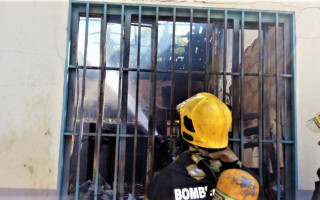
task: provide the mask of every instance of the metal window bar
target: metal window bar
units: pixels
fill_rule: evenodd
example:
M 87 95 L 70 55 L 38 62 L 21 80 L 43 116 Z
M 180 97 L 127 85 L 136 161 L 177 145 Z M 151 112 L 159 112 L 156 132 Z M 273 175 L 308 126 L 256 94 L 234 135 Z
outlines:
M 193 64 L 192 61 L 192 53 L 193 55 L 192 48 L 192 35 L 193 29 L 192 31 L 193 27 L 193 10 L 191 7 L 190 12 L 190 27 L 189 25 L 190 30 L 188 31 L 190 31 L 189 38 L 189 50 L 188 54 L 189 52 L 188 69 L 188 97 L 192 96 L 191 95 L 191 92 L 192 88 L 191 90 L 192 80 L 192 74 L 190 73 L 192 69 Z
M 120 55 L 120 61 L 119 78 L 118 97 L 118 106 L 117 121 L 116 140 L 115 155 L 114 172 L 113 191 L 113 200 L 116 200 L 116 198 L 118 187 L 117 179 L 118 181 L 118 163 L 119 151 L 120 131 L 121 112 L 122 106 L 121 107 L 122 92 L 122 88 L 123 68 L 123 51 L 124 49 L 123 44 L 123 40 L 121 39 L 120 42 L 120 50 L 121 48 Z M 121 31 L 120 38 L 122 38 L 124 35 L 124 5 L 121 5 Z
M 276 17 L 275 22 L 275 42 L 276 64 L 275 62 L 276 70 L 276 142 L 276 148 L 277 168 L 276 175 L 277 189 L 277 199 L 280 199 L 281 195 L 280 179 L 281 175 L 280 170 L 280 133 L 280 106 L 280 91 L 279 86 L 280 82 L 279 71 L 279 25 L 279 16 L 278 12 L 276 12 L 275 17 Z
M 269 117 L 268 113 L 267 113 L 269 109 L 269 102 L 267 99 L 269 93 L 269 89 L 266 85 L 267 80 L 264 77 L 263 82 L 263 93 L 264 91 L 263 100 L 263 114 L 264 112 L 263 121 L 263 139 L 267 138 L 269 132 L 270 132 L 268 124 L 270 120 Z M 264 28 L 263 31 L 264 36 L 263 37 L 263 44 L 264 50 L 263 54 L 264 62 L 263 64 L 264 68 L 263 70 L 265 74 L 269 74 L 269 65 L 268 61 L 269 55 L 269 42 L 270 44 L 269 32 L 267 28 Z M 263 153 L 263 162 L 267 164 L 269 160 L 268 160 L 270 148 L 270 144 L 263 144 L 265 150 Z M 261 166 L 261 170 L 263 171 L 263 174 L 267 173 L 267 167 L 265 166 Z M 262 177 L 262 180 L 264 180 L 264 177 Z M 264 185 L 264 181 L 262 184 Z
M 121 125 L 120 129 L 119 154 L 120 158 L 119 167 L 119 178 L 118 187 L 120 199 L 123 199 L 124 195 L 125 172 L 126 160 L 126 151 L 127 139 L 123 137 L 122 138 L 122 134 L 127 134 L 127 120 L 128 113 L 127 115 L 128 99 L 128 89 L 129 71 L 123 71 L 122 74 L 122 83 L 121 88 L 122 92 L 121 97 Z M 131 21 L 131 13 L 125 13 L 124 18 L 125 16 L 124 25 L 124 42 L 122 48 L 123 46 L 123 64 L 122 68 L 125 69 L 129 68 L 130 39 Z
M 61 182 L 60 198 L 64 198 L 68 193 L 69 182 L 70 168 L 71 167 L 70 162 L 71 156 L 70 156 L 72 148 L 75 129 L 74 124 L 72 116 L 74 112 L 76 117 L 78 109 L 74 110 L 73 102 L 75 101 L 75 94 L 74 96 L 75 87 L 79 88 L 79 81 L 75 82 L 74 80 L 79 77 L 78 70 L 71 70 L 71 65 L 76 65 L 76 53 L 77 39 L 79 24 L 78 22 L 79 12 L 74 11 L 72 3 L 70 3 L 69 18 L 68 34 L 67 47 L 66 72 L 65 77 L 64 106 L 64 110 L 67 110 L 63 117 L 62 128 L 64 135 L 62 144 L 64 144 L 61 148 L 60 155 L 64 155 L 63 164 L 59 171 L 62 178 L 58 178 Z M 77 89 L 77 103 L 78 105 L 79 93 L 79 89 Z M 68 131 L 73 133 L 67 134 Z
M 284 80 L 284 96 L 283 100 L 284 110 L 284 119 L 286 119 L 293 115 L 292 114 L 290 106 L 290 104 L 292 104 L 290 96 L 290 79 L 286 78 Z M 291 38 L 290 37 L 286 37 L 285 39 L 284 37 L 283 52 L 283 66 L 284 64 L 283 74 L 285 74 L 290 73 L 291 69 L 290 60 L 292 55 L 290 53 L 291 51 L 290 46 L 290 42 Z M 293 179 L 291 178 L 294 171 L 293 169 L 289 169 L 285 168 L 285 178 L 286 176 L 285 186 L 286 190 L 285 191 L 285 196 L 290 198 L 291 197 L 292 199 L 292 191 L 294 191 L 294 188 L 290 185 L 293 181 Z M 290 123 L 287 119 L 284 126 L 285 140 L 291 140 L 292 138 L 291 134 L 292 130 L 290 124 Z M 285 147 L 286 156 L 285 157 L 285 166 L 291 165 L 292 161 L 293 161 L 292 157 L 292 153 L 290 153 L 290 150 L 291 146 L 287 145 Z M 290 27 L 289 23 L 284 23 L 284 28 L 283 35 L 285 35 L 289 36 L 290 34 Z
M 259 20 L 258 25 L 259 33 L 258 31 L 259 45 L 259 54 L 258 52 L 259 60 L 258 66 L 259 80 L 259 106 L 259 117 L 258 121 L 259 131 L 259 155 L 263 155 L 263 145 L 262 141 L 263 137 L 262 138 L 263 130 L 263 119 L 263 92 L 263 79 L 262 75 L 263 71 L 263 62 L 262 64 L 263 56 L 262 51 L 263 45 L 263 41 L 262 22 L 262 13 L 261 10 L 258 14 L 258 18 Z M 263 165 L 263 161 L 262 156 L 259 156 L 259 175 L 261 187 L 262 189 L 264 184 L 263 181 L 264 181 L 263 176 L 263 171 L 262 167 Z
M 151 133 L 151 142 L 149 137 L 148 145 L 148 149 L 150 146 L 150 142 L 151 144 L 150 167 L 148 170 L 146 184 L 148 184 L 152 179 L 153 174 L 154 172 L 153 167 L 154 169 L 154 156 L 155 152 L 154 152 L 156 128 L 155 126 L 156 116 L 156 102 L 157 74 L 157 63 L 158 35 L 158 31 L 159 11 L 159 7 L 156 7 L 156 13 L 155 22 L 153 26 L 154 28 L 152 32 L 152 48 L 153 46 L 151 53 L 151 69 L 155 71 L 151 73 L 150 84 L 151 84 L 150 89 L 150 100 L 149 104 L 150 106 L 149 117 L 149 121 L 151 121 L 148 128 Z
M 239 74 L 235 75 L 235 73 L 239 73 L 239 66 L 240 68 L 239 59 L 239 24 L 240 20 L 238 19 L 234 19 L 233 22 L 233 26 L 232 59 L 232 68 L 231 73 L 232 73 L 231 77 L 232 83 L 232 102 L 230 102 L 232 106 L 232 116 L 233 120 L 232 131 L 232 135 L 235 139 L 240 137 L 240 145 L 238 142 L 234 142 L 233 145 L 233 151 L 238 155 L 239 155 L 240 160 L 243 161 L 244 159 L 244 139 L 242 134 L 241 133 L 240 129 L 239 122 L 241 123 L 241 112 L 239 104 L 240 102 L 240 94 L 239 94 L 241 79 L 242 78 L 237 75 Z M 228 37 L 228 35 L 226 31 L 225 33 L 225 37 Z M 227 47 L 227 46 L 223 47 L 226 51 Z M 222 86 L 226 88 L 226 85 Z M 240 79 L 240 84 L 239 82 Z
M 174 122 L 173 118 L 174 106 L 174 79 L 175 61 L 175 48 L 176 24 L 176 9 L 174 6 L 173 10 L 172 27 L 172 43 L 171 62 L 171 79 L 170 98 L 170 138 L 171 142 L 173 138 L 173 126 Z
M 210 63 L 209 52 L 210 52 L 209 49 L 209 41 L 210 35 L 209 37 L 210 31 L 210 13 L 211 15 L 210 10 L 209 8 L 207 11 L 207 21 L 206 26 L 207 24 L 206 35 L 206 66 L 205 79 L 204 90 L 207 92 L 209 92 L 209 79 L 210 65 L 209 61 Z
M 77 164 L 76 179 L 76 183 L 75 198 L 78 199 L 79 197 L 79 193 L 80 173 L 80 163 L 82 146 L 83 128 L 84 107 L 85 96 L 86 82 L 87 53 L 88 41 L 88 37 L 89 17 L 89 11 L 90 5 L 88 2 L 86 5 L 86 19 L 85 32 L 84 61 L 84 65 L 82 81 L 82 92 L 80 102 L 80 127 L 78 141 L 78 149 Z
M 104 107 L 105 92 L 106 70 L 101 69 L 100 74 L 99 80 L 100 84 L 98 111 L 98 121 L 97 119 L 98 134 L 96 138 L 95 139 L 95 147 L 94 163 L 93 167 L 94 171 L 94 182 L 95 180 L 94 186 L 95 184 L 94 191 L 94 200 L 98 199 L 99 182 L 100 166 L 100 158 L 101 136 L 103 127 Z M 107 4 L 104 4 L 103 11 L 103 20 L 101 25 L 100 48 L 100 67 L 103 68 L 106 66 L 106 57 L 105 55 L 107 42 L 106 44 L 107 17 Z
M 291 108 L 293 111 L 291 117 L 292 115 L 293 120 L 291 120 L 295 123 L 292 123 L 291 127 L 293 131 L 293 136 L 292 140 L 294 141 L 294 151 L 293 155 L 295 155 L 294 158 L 294 167 L 293 173 L 295 177 L 294 178 L 294 192 L 298 187 L 298 172 L 297 165 L 298 167 L 297 151 L 297 125 L 295 122 L 297 121 L 296 106 L 296 93 L 294 89 L 292 92 L 292 94 L 293 100 Z M 295 47 L 296 41 L 295 34 L 296 36 L 295 27 L 296 29 L 295 19 L 295 15 L 293 14 L 291 14 L 292 23 L 291 25 L 291 29 L 290 34 L 291 32 L 291 40 L 290 38 L 291 43 L 290 48 L 291 46 L 292 62 L 292 67 L 291 67 L 293 78 L 294 76 L 292 83 L 292 88 L 296 88 L 296 68 L 296 51 Z
M 172 69 L 167 70 L 161 69 L 157 69 L 156 71 L 151 69 L 142 69 L 141 67 L 140 72 L 154 72 L 165 73 L 169 73 L 173 72 L 175 74 L 188 74 L 188 72 L 187 71 L 175 70 L 170 70 Z M 240 76 L 240 73 L 238 72 L 209 72 L 209 75 L 223 75 L 225 74 L 227 76 Z M 204 71 L 192 71 L 189 73 L 193 74 L 200 75 L 204 75 L 207 73 Z M 279 77 L 288 78 L 293 78 L 293 75 L 291 74 L 279 74 Z M 83 69 L 83 66 L 69 65 L 69 69 Z M 276 77 L 276 75 L 274 74 L 270 74 L 262 73 L 262 76 L 265 77 Z M 259 74 L 257 73 L 244 73 L 245 76 L 259 76 Z M 86 69 L 92 69 L 99 70 L 100 67 L 92 66 L 87 66 Z M 123 71 L 128 72 L 132 71 L 136 71 L 138 69 L 130 68 L 128 69 L 123 69 Z M 109 71 L 110 70 L 119 70 L 119 68 L 113 67 L 107 67 Z
M 135 102 L 136 100 L 135 111 L 135 120 L 134 139 L 134 148 L 133 152 L 134 152 L 133 158 L 133 162 L 132 189 L 132 196 L 136 195 L 135 194 L 135 186 L 136 170 L 137 144 L 138 125 L 138 111 L 139 93 L 139 89 L 140 71 L 140 54 L 141 36 L 141 6 L 139 6 L 138 25 L 138 40 L 137 65 L 136 92 L 136 97 Z
M 67 101 L 69 80 L 68 79 L 69 74 L 69 70 L 66 70 L 66 72 L 64 75 L 64 79 L 63 94 L 64 92 L 63 100 L 62 113 L 63 113 L 62 117 L 61 128 L 61 136 L 59 156 L 59 168 L 58 173 L 57 188 L 59 192 L 60 190 L 60 197 L 62 196 L 61 195 L 67 193 L 67 188 L 63 183 L 67 181 L 68 177 L 68 173 L 67 172 L 69 167 L 68 162 L 64 162 L 66 156 L 65 156 L 64 152 L 69 152 L 70 144 L 70 139 L 65 139 L 64 133 L 65 131 L 66 122 L 67 112 L 66 113 L 67 107 Z M 68 25 L 67 31 L 66 54 L 65 66 L 68 66 L 70 61 L 70 50 L 71 32 L 72 10 L 72 5 L 73 4 L 69 3 Z
M 114 172 L 113 198 L 116 199 L 119 190 L 120 198 L 124 197 L 123 191 L 124 179 L 124 168 L 119 169 L 119 164 L 125 157 L 125 144 L 126 138 L 130 137 L 134 139 L 134 155 L 132 189 L 133 196 L 135 191 L 137 138 L 151 138 L 151 158 L 154 154 L 155 126 L 154 122 L 149 123 L 149 130 L 153 135 L 137 135 L 137 112 L 140 72 L 147 72 L 151 74 L 150 101 L 149 120 L 154 119 L 156 102 L 155 94 L 157 73 L 170 73 L 171 77 L 170 101 L 171 115 L 170 133 L 172 136 L 173 128 L 174 92 L 174 74 L 188 74 L 188 96 L 190 96 L 192 74 L 200 74 L 205 76 L 205 86 L 212 75 L 223 75 L 223 99 L 226 99 L 226 87 L 227 75 L 240 80 L 240 99 L 241 107 L 238 112 L 240 112 L 240 138 L 230 138 L 231 142 L 240 143 L 240 158 L 243 159 L 243 145 L 246 140 L 244 136 L 243 121 L 245 117 L 243 111 L 244 98 L 243 97 L 244 77 L 258 77 L 259 83 L 258 89 L 259 93 L 259 139 L 257 140 L 259 148 L 259 170 L 260 180 L 263 181 L 263 160 L 266 155 L 264 145 L 276 143 L 277 188 L 281 188 L 280 157 L 280 145 L 286 148 L 285 155 L 296 155 L 296 137 L 288 135 L 293 131 L 286 127 L 292 126 L 295 134 L 295 98 L 290 104 L 290 100 L 284 101 L 280 100 L 281 95 L 280 84 L 283 83 L 285 98 L 296 95 L 290 91 L 290 87 L 294 87 L 295 83 L 294 36 L 294 26 L 293 15 L 282 12 L 276 12 L 260 11 L 253 14 L 251 12 L 228 10 L 213 12 L 209 9 L 189 8 L 190 26 L 189 66 L 187 71 L 175 70 L 175 31 L 177 11 L 174 6 L 170 15 L 165 7 L 145 6 L 152 9 L 145 9 L 141 6 L 133 6 L 121 5 L 121 33 L 126 39 L 120 41 L 121 45 L 120 58 L 120 68 L 109 67 L 101 63 L 101 67 L 87 66 L 86 60 L 88 36 L 88 27 L 91 8 L 90 3 L 71 2 L 70 13 L 74 4 L 85 6 L 86 19 L 85 42 L 85 57 L 83 66 L 78 66 L 73 60 L 75 48 L 67 48 L 71 61 L 66 61 L 67 69 L 66 76 L 74 77 L 75 72 L 79 69 L 83 69 L 82 90 L 80 105 L 80 130 L 78 134 L 70 128 L 70 121 L 63 124 L 63 137 L 61 141 L 67 144 L 68 138 L 78 135 L 78 158 L 81 151 L 81 137 L 85 135 L 96 136 L 95 175 L 95 200 L 97 196 L 99 175 L 99 153 L 101 137 L 116 137 Z M 116 133 L 102 133 L 103 101 L 103 79 L 106 70 L 119 70 L 118 108 Z M 100 80 L 99 117 L 97 123 L 97 133 L 83 133 L 83 124 L 86 69 L 100 70 Z M 171 61 L 171 70 L 157 69 L 157 45 L 158 31 L 157 29 L 159 16 L 172 16 L 173 27 Z M 191 45 L 193 20 L 195 14 L 207 20 L 206 47 L 206 70 L 202 71 L 191 70 L 192 62 L 192 49 Z M 223 72 L 209 71 L 209 36 L 211 20 L 224 19 L 224 27 Z M 256 22 L 258 26 L 259 60 L 258 73 L 250 73 L 244 72 L 244 33 L 246 20 Z M 140 52 L 142 13 L 147 13 L 151 16 L 156 16 L 153 33 L 152 56 L 151 69 L 140 69 Z M 269 107 L 263 104 L 268 102 L 267 97 L 262 95 L 263 91 L 268 91 L 263 82 L 267 77 L 274 77 L 276 81 L 276 138 L 261 137 L 269 130 L 265 127 L 269 114 L 264 113 Z M 237 38 L 239 28 L 236 24 L 241 21 L 241 71 L 236 71 L 236 63 L 233 64 L 234 70 L 226 73 L 227 41 L 228 19 L 233 20 L 234 38 L 234 43 L 238 43 Z M 129 71 L 137 71 L 135 126 L 134 134 L 127 133 L 126 126 L 126 111 L 127 79 Z M 127 58 L 129 50 L 130 32 L 131 17 L 129 13 L 138 13 L 139 17 L 138 50 L 137 69 L 128 68 Z M 270 32 L 262 26 L 264 22 L 275 23 L 275 29 L 276 73 L 271 75 L 268 71 L 268 59 L 263 59 L 266 63 L 262 64 L 263 58 L 269 58 L 268 51 Z M 280 72 L 279 41 L 279 25 L 284 23 L 283 16 L 289 16 L 291 25 L 289 29 L 283 29 L 293 35 L 283 43 L 284 47 L 283 63 L 286 69 L 292 67 L 292 72 L 285 70 Z M 107 6 L 112 4 L 102 3 L 104 4 L 95 3 L 92 7 L 93 11 L 97 6 L 102 6 L 103 14 L 101 38 L 105 38 L 107 15 L 119 12 L 119 9 L 115 9 L 111 6 L 107 14 Z M 279 128 L 283 117 L 293 117 L 293 123 L 285 125 L 285 137 L 283 141 L 280 135 L 283 130 Z M 77 159 L 76 199 L 78 198 L 80 165 Z M 291 172 L 288 165 L 293 160 L 287 159 L 285 164 L 286 176 L 290 174 L 294 176 L 295 165 Z M 73 11 L 69 23 L 76 27 L 77 22 L 76 15 Z M 74 38 L 77 33 L 72 33 L 71 42 L 71 46 L 76 44 Z M 69 84 L 69 90 L 77 86 L 66 80 L 65 84 Z M 233 49 L 233 63 L 237 58 L 238 52 Z M 105 54 L 102 45 L 106 42 L 101 39 L 101 55 Z M 284 197 L 288 198 L 295 195 L 287 191 Z M 292 177 L 294 184 L 291 188 L 296 188 L 296 176 Z M 274 14 L 274 21 L 267 18 L 269 14 Z M 62 188 L 66 185 L 67 180 L 63 176 Z M 62 163 L 67 167 L 67 155 Z M 293 112 L 286 110 L 289 106 L 293 106 Z M 280 190 L 277 190 L 277 198 L 280 199 Z M 293 59 L 288 61 L 289 55 L 293 55 Z M 70 94 L 71 100 L 75 98 L 74 94 Z M 290 183 L 286 182 L 286 188 L 290 187 Z M 61 168 L 58 176 L 62 176 Z M 71 34 L 70 28 L 67 35 Z M 68 91 L 65 91 L 65 98 Z M 262 17 L 262 13 L 267 15 Z M 67 115 L 63 117 L 67 120 Z M 63 174 L 67 174 L 64 169 Z M 195 10 L 202 12 L 193 12 Z
M 242 162 L 244 159 L 244 141 L 244 99 L 244 80 L 245 82 L 244 75 L 244 36 L 245 18 L 245 13 L 243 10 L 241 13 L 241 53 L 241 68 L 240 77 L 241 75 L 240 82 L 241 87 L 240 104 L 240 132 L 241 150 L 241 154 L 240 158 Z
M 227 82 L 226 77 L 226 73 L 227 61 L 226 63 L 227 57 L 227 46 L 228 42 L 227 38 L 228 22 L 228 10 L 225 10 L 224 13 L 224 39 L 223 58 L 223 89 L 222 87 L 223 93 L 223 98 L 222 96 L 223 102 L 226 102 L 226 88 Z

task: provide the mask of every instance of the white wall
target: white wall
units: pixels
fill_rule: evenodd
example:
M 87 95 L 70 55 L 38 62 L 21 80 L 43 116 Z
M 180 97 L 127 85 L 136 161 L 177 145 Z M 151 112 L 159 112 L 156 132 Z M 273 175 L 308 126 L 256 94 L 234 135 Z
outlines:
M 65 65 L 68 3 L 48 2 L 0 2 L 0 11 L 1 15 L 0 24 L 0 92 L 1 96 L 0 107 L 0 187 L 13 188 L 42 188 L 53 189 L 57 187 L 57 177 L 60 136 L 63 87 Z
M 62 101 L 66 48 L 68 1 L 35 1 L 6 2 L 0 1 L 0 93 L 1 97 L 0 106 L 0 187 L 23 188 L 56 188 L 60 137 Z M 251 9 L 296 11 L 296 26 L 297 102 L 298 167 L 299 189 L 307 189 L 312 190 L 317 177 L 315 173 L 320 164 L 320 147 L 316 144 L 320 139 L 320 135 L 312 134 L 305 126 L 305 121 L 314 116 L 320 109 L 320 96 L 318 88 L 320 72 L 320 2 L 290 1 L 273 2 L 268 0 L 263 1 L 207 0 L 205 4 L 203 0 L 192 1 L 188 0 L 157 1 L 147 0 L 143 1 L 131 0 L 124 1 L 112 0 L 111 2 L 142 3 L 205 7 Z
M 320 13 L 319 6 L 308 8 L 297 14 L 297 45 L 296 43 L 297 51 L 297 119 L 298 149 L 298 165 L 299 169 L 298 173 L 299 177 L 299 188 L 305 189 L 314 188 L 314 181 L 318 179 L 316 172 L 320 165 L 320 146 L 317 144 L 320 139 L 320 134 L 312 133 L 306 128 L 305 123 L 308 119 L 314 117 L 316 113 L 320 112 L 320 91 L 318 87 L 320 78 L 320 49 L 319 51 L 320 43 Z

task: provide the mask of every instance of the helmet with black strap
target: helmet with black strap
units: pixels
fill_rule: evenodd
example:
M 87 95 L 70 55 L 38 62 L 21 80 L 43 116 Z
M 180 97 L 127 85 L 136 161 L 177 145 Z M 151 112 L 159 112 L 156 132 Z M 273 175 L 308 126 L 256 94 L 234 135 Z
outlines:
M 202 148 L 209 149 L 222 149 L 228 147 L 228 133 L 231 127 L 232 119 L 231 112 L 227 105 L 218 98 L 212 94 L 203 92 L 197 94 L 193 96 L 181 103 L 177 106 L 177 110 L 180 115 L 181 131 L 181 135 L 184 140 L 191 144 Z

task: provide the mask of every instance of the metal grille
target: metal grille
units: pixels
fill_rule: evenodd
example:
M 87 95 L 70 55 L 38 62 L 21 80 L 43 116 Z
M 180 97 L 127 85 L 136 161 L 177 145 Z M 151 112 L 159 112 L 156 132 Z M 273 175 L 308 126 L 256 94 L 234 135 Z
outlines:
M 154 173 L 169 163 L 179 152 L 179 118 L 175 108 L 178 103 L 199 92 L 205 91 L 215 94 L 232 108 L 233 124 L 229 134 L 229 144 L 245 165 L 251 168 L 259 177 L 264 198 L 273 199 L 294 199 L 296 186 L 296 145 L 294 77 L 295 53 L 294 13 L 245 10 L 231 10 L 122 4 L 70 2 L 64 99 L 64 111 L 62 129 L 61 151 L 58 186 L 61 199 L 119 199 L 143 198 L 144 192 Z

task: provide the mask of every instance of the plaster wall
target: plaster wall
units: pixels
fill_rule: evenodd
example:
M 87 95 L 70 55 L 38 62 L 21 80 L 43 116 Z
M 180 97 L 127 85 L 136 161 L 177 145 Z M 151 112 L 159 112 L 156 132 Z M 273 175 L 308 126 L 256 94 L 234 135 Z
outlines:
M 68 6 L 68 2 L 0 2 L 0 11 L 1 15 L 0 24 L 0 87 L 1 94 L 0 111 L 0 188 L 37 188 L 56 189 L 57 185 L 58 163 L 59 154 L 63 87 L 65 62 L 65 58 Z
M 69 1 L 0 1 L 0 11 L 1 15 L 0 24 L 0 89 L 1 93 L 0 110 L 0 178 L 0 188 L 16 188 L 57 189 L 58 164 L 60 143 L 63 96 L 63 87 L 65 63 L 68 9 Z M 319 154 L 320 148 L 317 143 L 320 138 L 320 134 L 313 134 L 305 126 L 305 122 L 320 111 L 320 97 L 317 86 L 320 73 L 320 2 L 314 1 L 283 1 L 279 2 L 266 0 L 262 1 L 210 0 L 164 0 L 160 1 L 144 0 L 111 0 L 107 2 L 120 2 L 136 4 L 152 4 L 203 7 L 266 10 L 295 11 L 296 21 L 296 89 L 298 152 L 298 189 L 313 190 L 314 182 L 317 178 L 315 173 L 320 164 Z

